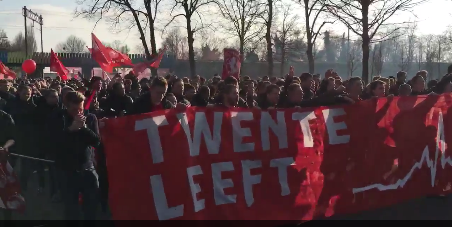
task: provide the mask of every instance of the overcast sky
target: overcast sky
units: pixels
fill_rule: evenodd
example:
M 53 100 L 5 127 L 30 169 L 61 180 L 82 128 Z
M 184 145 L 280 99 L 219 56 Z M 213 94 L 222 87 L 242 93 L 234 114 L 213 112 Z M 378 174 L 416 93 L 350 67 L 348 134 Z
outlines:
M 135 28 L 130 33 L 124 32 L 120 34 L 112 33 L 108 25 L 104 22 L 100 22 L 94 30 L 94 22 L 81 18 L 74 18 L 73 13 L 77 5 L 75 0 L 0 0 L 0 29 L 4 29 L 11 40 L 12 38 L 20 32 L 24 30 L 24 19 L 21 13 L 21 8 L 24 6 L 43 16 L 44 24 L 43 34 L 44 44 L 44 51 L 50 51 L 50 48 L 55 48 L 57 44 L 63 41 L 70 35 L 75 35 L 85 40 L 90 46 L 90 33 L 93 31 L 102 42 L 111 42 L 117 39 L 130 46 L 133 53 L 135 48 L 140 42 Z M 440 34 L 449 26 L 452 18 L 450 11 L 452 7 L 452 1 L 448 0 L 432 0 L 414 9 L 413 12 L 418 17 L 416 18 L 410 13 L 401 13 L 394 18 L 395 21 L 418 21 L 418 34 Z M 327 29 L 333 29 L 337 33 L 341 33 L 345 31 L 345 27 L 338 23 L 333 26 L 327 27 Z M 35 29 L 38 49 L 40 49 L 39 31 Z M 161 42 L 161 32 L 157 37 L 157 45 L 160 46 Z M 222 36 L 221 32 L 214 35 Z M 301 12 L 298 10 L 294 10 L 294 13 Z M 162 22 L 168 18 L 162 18 Z M 39 28 L 36 24 L 35 28 Z

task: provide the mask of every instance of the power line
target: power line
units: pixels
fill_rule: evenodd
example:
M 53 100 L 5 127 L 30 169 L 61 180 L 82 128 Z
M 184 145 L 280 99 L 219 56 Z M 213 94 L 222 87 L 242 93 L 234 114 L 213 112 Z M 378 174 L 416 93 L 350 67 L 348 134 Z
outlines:
M 62 27 L 58 26 L 43 26 L 43 28 L 50 29 L 78 29 L 87 30 L 91 30 L 90 28 L 76 27 L 60 26 Z M 9 28 L 23 28 L 23 26 L 21 25 L 14 25 L 6 24 L 4 25 L 0 24 L 0 28 L 6 28 L 4 27 Z

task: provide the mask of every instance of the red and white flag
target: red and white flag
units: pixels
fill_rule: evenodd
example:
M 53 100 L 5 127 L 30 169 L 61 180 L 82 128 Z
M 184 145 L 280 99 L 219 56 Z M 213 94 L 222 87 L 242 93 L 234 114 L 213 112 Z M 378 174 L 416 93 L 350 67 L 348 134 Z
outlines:
M 11 70 L 0 61 L 0 74 L 7 75 L 5 76 L 12 77 L 12 79 L 15 79 L 16 78 L 16 74 L 15 72 Z
M 232 76 L 238 79 L 240 74 L 241 64 L 241 57 L 239 52 L 235 49 L 225 48 L 224 51 L 224 61 L 223 65 L 222 78 L 224 79 L 229 76 Z
M 99 65 L 104 71 L 112 73 L 113 69 L 112 60 L 109 54 L 108 55 L 108 50 L 92 32 L 92 48 L 88 48 L 90 52 L 92 57 Z
M 158 68 L 160 64 L 164 54 L 166 50 L 166 46 L 162 49 L 160 49 L 158 55 L 153 57 L 151 60 L 145 61 L 137 64 L 133 66 L 133 71 L 136 76 L 138 76 L 139 73 L 141 73 L 149 67 L 154 68 Z
M 109 55 L 112 60 L 112 67 L 119 67 L 125 65 L 133 66 L 131 59 L 129 58 L 127 54 L 124 54 L 110 47 L 106 47 L 106 51 L 107 50 Z
M 127 54 L 124 54 L 119 51 L 114 49 L 110 47 L 105 47 L 96 36 L 92 32 L 92 48 L 87 47 L 91 54 L 93 59 L 99 64 L 103 71 L 105 71 L 109 73 L 113 73 L 113 68 L 125 65 L 133 66 L 131 59 L 129 58 Z
M 11 210 L 14 210 L 20 212 L 25 212 L 25 200 L 21 193 L 21 189 L 20 184 L 18 178 L 9 162 L 1 160 L 0 163 L 0 208 Z
M 53 49 L 51 49 L 50 64 L 50 71 L 55 72 L 60 76 L 63 81 L 65 81 L 68 79 L 68 75 L 69 71 L 61 62 L 58 57 L 53 51 Z

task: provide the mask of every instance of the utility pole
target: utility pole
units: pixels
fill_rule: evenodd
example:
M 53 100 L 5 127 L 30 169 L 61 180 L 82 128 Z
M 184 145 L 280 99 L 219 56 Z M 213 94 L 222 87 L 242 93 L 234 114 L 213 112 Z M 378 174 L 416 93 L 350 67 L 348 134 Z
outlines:
M 40 26 L 41 45 L 41 52 L 43 52 L 43 30 L 42 28 L 43 24 L 43 20 L 42 15 L 39 15 L 31 10 L 26 8 L 26 6 L 24 6 L 23 9 L 24 22 L 25 30 L 25 45 L 26 50 L 25 52 L 27 57 L 28 55 L 28 44 L 27 40 L 28 36 L 27 27 L 27 18 L 31 20 L 33 23 L 37 22 Z

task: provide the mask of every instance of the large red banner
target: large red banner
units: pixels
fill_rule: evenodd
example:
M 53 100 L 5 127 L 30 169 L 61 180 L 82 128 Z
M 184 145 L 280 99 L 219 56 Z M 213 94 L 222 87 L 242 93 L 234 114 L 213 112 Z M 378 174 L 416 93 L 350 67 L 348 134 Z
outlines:
M 451 170 L 450 151 L 446 144 L 452 142 L 452 136 L 446 137 L 451 131 L 449 109 L 452 104 L 451 96 L 394 97 L 364 101 L 353 105 L 307 109 L 287 109 L 263 111 L 254 109 L 190 108 L 184 113 L 171 110 L 107 120 L 102 130 L 102 137 L 105 143 L 110 186 L 110 203 L 114 219 L 199 219 L 308 220 L 339 214 L 352 213 L 387 206 L 422 196 L 448 193 L 452 181 L 446 172 Z

